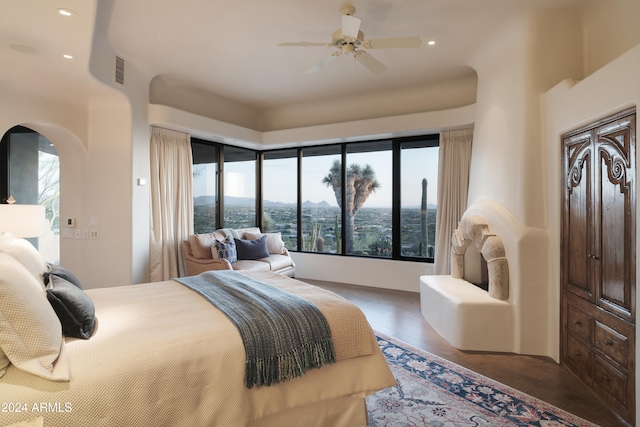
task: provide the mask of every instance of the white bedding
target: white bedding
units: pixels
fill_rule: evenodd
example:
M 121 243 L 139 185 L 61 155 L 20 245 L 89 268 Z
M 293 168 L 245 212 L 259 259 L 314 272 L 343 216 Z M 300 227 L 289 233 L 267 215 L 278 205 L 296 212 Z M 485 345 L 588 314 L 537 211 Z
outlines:
M 273 386 L 248 389 L 244 387 L 244 350 L 238 331 L 224 315 L 196 293 L 173 281 L 162 282 L 87 291 L 96 308 L 97 328 L 90 340 L 67 339 L 65 348 L 72 379 L 68 382 L 54 382 L 23 372 L 11 365 L 0 382 L 0 425 L 5 425 L 42 415 L 47 426 L 242 426 L 266 416 L 291 408 L 341 396 L 363 396 L 396 384 L 369 328 L 364 338 L 373 354 L 364 356 L 353 356 L 346 348 L 337 363 L 309 372 L 300 378 Z M 343 328 L 325 312 L 335 305 L 335 294 L 321 290 L 331 296 L 330 303 L 321 308 L 327 316 L 337 348 L 353 339 L 352 328 Z M 280 281 L 282 277 L 267 272 L 260 279 Z M 310 291 L 309 285 L 298 283 L 302 293 Z M 362 313 L 353 305 L 357 317 Z M 315 296 L 319 288 L 312 287 Z

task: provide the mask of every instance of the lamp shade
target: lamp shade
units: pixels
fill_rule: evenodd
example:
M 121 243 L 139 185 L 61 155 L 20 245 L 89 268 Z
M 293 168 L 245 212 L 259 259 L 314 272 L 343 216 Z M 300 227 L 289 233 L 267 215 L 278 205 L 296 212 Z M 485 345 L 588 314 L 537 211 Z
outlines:
M 18 237 L 25 238 L 39 237 L 45 235 L 46 227 L 45 207 L 41 205 L 2 204 L 0 204 L 0 233 L 9 232 Z

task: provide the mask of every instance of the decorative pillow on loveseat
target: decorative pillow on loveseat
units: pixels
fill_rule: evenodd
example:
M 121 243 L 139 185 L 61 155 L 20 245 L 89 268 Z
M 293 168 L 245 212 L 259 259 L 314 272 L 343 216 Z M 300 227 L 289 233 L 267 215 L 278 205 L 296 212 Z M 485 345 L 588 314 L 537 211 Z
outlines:
M 213 259 L 227 259 L 230 263 L 237 262 L 237 255 L 236 246 L 233 238 L 229 236 L 223 241 L 215 241 L 211 247 L 211 251 Z
M 234 239 L 237 251 L 238 260 L 254 260 L 269 257 L 269 252 L 267 248 L 267 241 L 266 236 L 262 236 L 260 239 L 252 240 Z
M 250 240 L 256 240 L 264 236 L 266 239 L 268 251 L 269 254 L 284 254 L 285 245 L 280 232 L 264 233 L 259 233 L 244 232 L 244 238 Z
M 188 237 L 192 253 L 196 258 L 207 259 L 212 259 L 212 247 L 215 241 L 224 241 L 227 236 L 222 230 L 218 230 L 211 233 L 203 234 L 193 234 Z

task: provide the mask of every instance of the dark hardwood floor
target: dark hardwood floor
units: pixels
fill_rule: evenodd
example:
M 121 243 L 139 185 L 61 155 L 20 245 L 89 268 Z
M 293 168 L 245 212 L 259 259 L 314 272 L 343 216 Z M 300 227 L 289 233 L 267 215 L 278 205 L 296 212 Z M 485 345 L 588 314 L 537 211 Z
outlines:
M 620 427 L 626 425 L 620 421 L 587 389 L 571 374 L 550 358 L 544 357 L 499 353 L 461 351 L 452 346 L 434 330 L 421 315 L 419 293 L 382 289 L 299 278 L 298 279 L 332 291 L 350 300 L 361 308 L 374 330 L 384 333 L 479 373 L 551 404 L 575 415 L 604 427 Z

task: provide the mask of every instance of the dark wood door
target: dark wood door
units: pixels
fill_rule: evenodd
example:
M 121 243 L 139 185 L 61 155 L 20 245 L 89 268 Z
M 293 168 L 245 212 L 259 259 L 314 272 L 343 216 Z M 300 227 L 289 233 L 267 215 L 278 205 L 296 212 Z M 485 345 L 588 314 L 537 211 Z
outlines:
M 599 247 L 594 248 L 594 252 L 598 305 L 627 320 L 635 321 L 635 262 L 629 262 L 635 259 L 635 173 L 635 116 L 628 116 L 594 129 L 595 145 L 600 166 L 595 168 L 597 185 L 595 200 L 595 224 L 601 223 L 600 227 L 596 226 L 595 241 L 599 243 Z
M 633 424 L 635 420 L 635 297 L 636 272 L 635 268 L 636 180 L 635 142 L 636 120 L 635 111 L 626 111 L 563 136 L 563 198 L 561 262 L 562 295 L 561 316 L 561 357 L 562 363 L 588 386 L 622 418 Z

